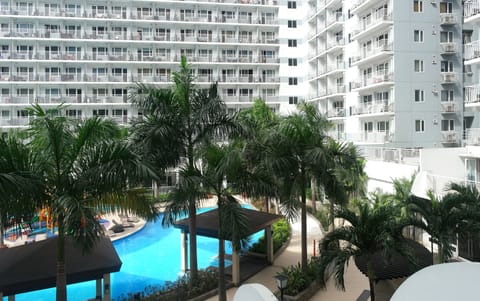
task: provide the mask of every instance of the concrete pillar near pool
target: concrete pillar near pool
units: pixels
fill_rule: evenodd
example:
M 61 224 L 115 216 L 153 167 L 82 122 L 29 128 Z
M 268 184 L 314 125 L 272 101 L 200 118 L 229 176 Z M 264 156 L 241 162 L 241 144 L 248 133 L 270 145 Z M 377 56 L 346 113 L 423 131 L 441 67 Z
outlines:
M 266 247 L 267 248 L 266 252 L 267 256 L 267 260 L 268 264 L 273 264 L 273 241 L 272 232 L 272 228 L 270 225 L 265 228 Z
M 96 279 L 96 300 L 102 300 L 102 279 Z
M 3 297 L 3 292 L 0 292 L 0 301 Z
M 8 301 L 15 301 L 15 295 L 9 295 L 8 297 Z
M 188 242 L 186 233 L 182 230 L 181 233 L 181 244 L 180 248 L 181 260 L 181 270 L 182 272 L 186 272 L 187 271 L 188 257 Z
M 240 285 L 240 259 L 238 251 L 234 248 L 232 251 L 232 281 L 235 287 Z
M 106 273 L 108 274 L 104 274 L 103 278 L 104 286 L 104 301 L 111 301 L 111 292 L 110 277 L 110 273 Z

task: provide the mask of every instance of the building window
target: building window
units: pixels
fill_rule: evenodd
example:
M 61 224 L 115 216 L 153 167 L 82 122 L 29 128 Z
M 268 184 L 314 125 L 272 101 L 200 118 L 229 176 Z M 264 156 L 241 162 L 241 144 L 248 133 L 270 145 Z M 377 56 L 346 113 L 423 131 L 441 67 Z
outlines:
M 298 79 L 295 77 L 290 77 L 289 80 L 289 85 L 297 85 L 298 83 Z
M 421 90 L 417 89 L 414 91 L 415 101 L 416 102 L 424 102 L 424 90 Z
M 289 39 L 288 42 L 288 47 L 297 47 L 297 40 L 293 39 Z
M 424 72 L 424 64 L 423 60 L 414 60 L 414 71 L 417 72 Z
M 453 102 L 454 100 L 454 91 L 452 90 L 442 90 L 441 93 L 441 101 L 444 102 Z
M 288 20 L 288 28 L 296 28 L 297 26 L 297 21 L 295 20 Z
M 444 2 L 440 2 L 440 13 L 452 13 L 453 11 L 453 4 L 452 2 L 442 1 Z
M 449 119 L 447 120 L 442 120 L 441 123 L 441 131 L 454 131 L 454 121 L 453 119 Z
M 414 0 L 413 3 L 413 11 L 416 12 L 423 12 L 423 1 L 419 0 Z
M 294 104 L 292 105 L 298 104 L 298 97 L 296 96 L 290 96 L 289 99 L 289 104 Z
M 287 4 L 289 9 L 296 9 L 297 5 L 296 7 L 296 1 L 288 1 L 288 2 Z
M 380 132 L 388 132 L 389 130 L 389 121 L 378 121 L 377 124 L 377 131 Z
M 298 62 L 297 63 L 297 58 L 289 58 L 288 61 L 288 66 L 297 66 Z
M 423 30 L 414 30 L 414 42 L 423 42 L 424 40 L 424 35 Z
M 454 72 L 453 63 L 452 61 L 443 60 L 442 62 L 441 60 L 441 72 Z
M 418 132 L 424 132 L 425 130 L 425 124 L 424 120 L 415 120 L 415 131 Z

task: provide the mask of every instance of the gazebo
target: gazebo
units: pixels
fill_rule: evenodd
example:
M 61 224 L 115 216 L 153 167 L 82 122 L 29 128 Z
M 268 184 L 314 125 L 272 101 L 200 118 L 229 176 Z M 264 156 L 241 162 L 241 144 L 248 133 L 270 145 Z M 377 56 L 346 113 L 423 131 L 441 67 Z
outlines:
M 53 287 L 56 285 L 56 271 L 57 237 L 20 246 L 4 249 L 0 249 L 0 298 L 7 295 L 9 301 L 15 300 L 15 295 L 21 293 Z M 65 246 L 67 282 L 68 284 L 93 280 L 96 280 L 96 290 L 95 299 L 109 301 L 111 297 L 110 286 L 110 273 L 117 272 L 120 270 L 122 263 L 109 238 L 103 237 L 98 241 L 93 250 L 84 254 L 79 246 L 75 246 L 73 241 L 67 239 Z M 102 297 L 102 278 L 103 280 L 103 300 Z
M 282 216 L 265 212 L 243 208 L 242 209 L 248 220 L 248 236 L 264 229 L 267 248 L 267 261 L 269 264 L 273 264 L 273 250 L 272 225 L 275 221 L 279 220 Z M 197 235 L 209 237 L 218 239 L 218 209 L 214 209 L 200 214 L 196 216 L 196 225 Z M 182 235 L 182 251 L 184 255 L 182 258 L 182 270 L 186 270 L 188 260 L 187 236 L 185 235 L 189 233 L 189 219 L 187 218 L 175 222 L 173 227 L 181 229 Z M 232 281 L 235 286 L 239 285 L 241 281 L 240 276 L 240 258 L 237 250 L 233 250 L 232 259 Z

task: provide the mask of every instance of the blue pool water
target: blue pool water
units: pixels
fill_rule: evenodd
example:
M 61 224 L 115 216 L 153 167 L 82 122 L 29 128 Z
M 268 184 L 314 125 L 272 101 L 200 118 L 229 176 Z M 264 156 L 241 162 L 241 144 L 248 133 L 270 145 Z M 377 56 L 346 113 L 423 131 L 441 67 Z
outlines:
M 113 243 L 123 263 L 120 272 L 111 274 L 112 286 L 112 297 L 117 298 L 123 294 L 139 292 L 149 285 L 161 285 L 168 281 L 174 281 L 180 274 L 180 230 L 173 228 L 162 228 L 161 217 L 156 223 L 149 223 L 140 231 L 133 235 Z M 216 259 L 218 252 L 218 240 L 205 237 L 197 236 L 198 268 L 205 268 L 212 265 L 217 265 Z M 83 301 L 95 297 L 95 280 L 67 286 L 68 301 Z M 16 295 L 16 301 L 48 301 L 55 300 L 55 288 Z M 262 231 L 252 236 L 251 241 L 256 241 L 263 235 Z M 231 253 L 230 245 L 226 243 L 226 252 Z

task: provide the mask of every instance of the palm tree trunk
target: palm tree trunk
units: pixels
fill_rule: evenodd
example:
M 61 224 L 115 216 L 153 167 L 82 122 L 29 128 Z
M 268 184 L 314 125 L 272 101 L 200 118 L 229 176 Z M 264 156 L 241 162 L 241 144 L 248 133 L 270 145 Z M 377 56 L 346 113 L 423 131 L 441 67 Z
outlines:
M 4 227 L 2 215 L 0 213 L 0 247 L 1 249 L 4 245 L 4 241 L 5 227 Z
M 56 301 L 67 301 L 67 293 L 66 288 L 67 284 L 66 277 L 66 273 L 65 250 L 65 240 L 63 220 L 63 216 L 58 216 L 58 227 L 57 250 L 57 261 L 56 274 L 57 272 L 56 281 Z
M 196 208 L 194 200 L 190 200 L 189 209 L 189 228 L 190 238 L 189 243 L 190 262 L 189 266 L 191 279 L 195 279 L 198 275 L 197 260 L 197 251 L 196 218 Z
M 329 199 L 329 231 L 333 231 L 335 227 L 334 222 L 334 201 L 331 199 Z
M 315 177 L 312 177 L 311 180 L 311 192 L 312 196 L 311 200 L 312 204 L 312 210 L 315 214 L 317 210 L 316 207 L 316 184 L 317 182 Z
M 304 170 L 302 168 L 301 199 L 301 262 L 302 270 L 305 272 L 307 269 L 307 219 L 306 196 L 306 179 Z
M 373 279 L 371 279 L 369 278 L 370 294 L 370 301 L 375 301 L 375 285 Z
M 224 239 L 219 239 L 219 253 L 218 258 L 219 262 L 218 265 L 219 276 L 218 281 L 219 297 L 219 301 L 227 301 L 226 291 L 225 278 L 225 244 Z

